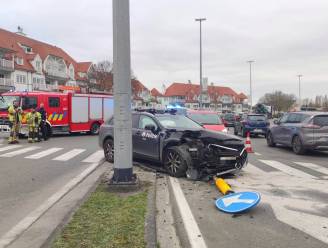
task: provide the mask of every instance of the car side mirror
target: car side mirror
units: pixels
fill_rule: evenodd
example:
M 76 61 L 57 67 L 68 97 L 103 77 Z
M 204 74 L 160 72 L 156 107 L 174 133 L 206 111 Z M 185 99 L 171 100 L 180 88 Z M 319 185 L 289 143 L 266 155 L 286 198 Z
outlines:
M 152 132 L 153 133 L 157 132 L 156 131 L 156 129 L 155 125 L 149 124 L 145 126 L 145 130 L 148 130 Z
M 274 124 L 279 125 L 280 123 L 278 119 L 276 119 L 272 122 L 274 122 Z

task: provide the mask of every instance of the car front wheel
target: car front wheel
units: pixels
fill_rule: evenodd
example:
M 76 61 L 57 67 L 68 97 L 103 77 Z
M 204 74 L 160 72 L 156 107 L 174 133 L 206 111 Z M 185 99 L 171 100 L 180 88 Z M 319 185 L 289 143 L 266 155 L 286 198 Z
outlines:
M 104 155 L 105 157 L 108 162 L 113 163 L 114 161 L 114 143 L 112 139 L 107 139 L 104 143 Z
M 292 148 L 295 154 L 301 155 L 305 153 L 306 150 L 305 149 L 299 136 L 295 136 L 292 141 Z
M 176 177 L 182 177 L 186 175 L 186 172 L 191 162 L 191 159 L 189 154 L 186 150 L 181 147 L 177 146 L 172 146 L 174 147 L 169 147 L 165 152 L 164 159 L 163 163 L 165 168 L 170 175 Z
M 276 145 L 273 139 L 273 136 L 271 132 L 269 132 L 266 136 L 267 141 L 267 145 L 270 147 L 275 147 Z

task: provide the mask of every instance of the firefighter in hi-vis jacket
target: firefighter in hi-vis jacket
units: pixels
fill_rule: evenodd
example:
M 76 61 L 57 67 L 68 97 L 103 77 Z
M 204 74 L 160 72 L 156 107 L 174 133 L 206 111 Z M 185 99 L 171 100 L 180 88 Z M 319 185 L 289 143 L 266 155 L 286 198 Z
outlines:
M 28 133 L 28 141 L 29 143 L 38 142 L 39 140 L 39 128 L 41 121 L 41 114 L 34 109 L 36 108 L 32 108 L 30 113 L 27 114 Z
M 15 100 L 11 106 L 9 106 L 8 111 L 8 117 L 10 124 L 10 135 L 8 141 L 9 144 L 14 144 L 19 143 L 18 138 L 21 125 L 22 117 L 22 111 L 20 107 L 19 106 L 19 102 Z

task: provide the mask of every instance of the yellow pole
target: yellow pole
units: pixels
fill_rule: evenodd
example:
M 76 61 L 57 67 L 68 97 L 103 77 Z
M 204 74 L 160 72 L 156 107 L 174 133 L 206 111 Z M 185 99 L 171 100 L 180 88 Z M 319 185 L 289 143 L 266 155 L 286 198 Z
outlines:
M 232 191 L 231 187 L 221 178 L 214 177 L 213 179 L 215 182 L 216 187 L 217 187 L 222 194 L 225 195 L 232 193 L 234 193 L 234 191 Z

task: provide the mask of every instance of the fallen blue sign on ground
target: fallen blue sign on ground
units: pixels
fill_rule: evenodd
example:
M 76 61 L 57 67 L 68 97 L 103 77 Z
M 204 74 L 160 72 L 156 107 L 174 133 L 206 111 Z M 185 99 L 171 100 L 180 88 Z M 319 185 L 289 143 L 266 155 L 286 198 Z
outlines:
M 227 213 L 239 213 L 247 210 L 255 206 L 259 203 L 261 198 L 259 193 L 255 192 L 239 192 L 237 193 L 232 193 L 222 197 L 216 200 L 215 203 L 216 207 L 220 210 Z

